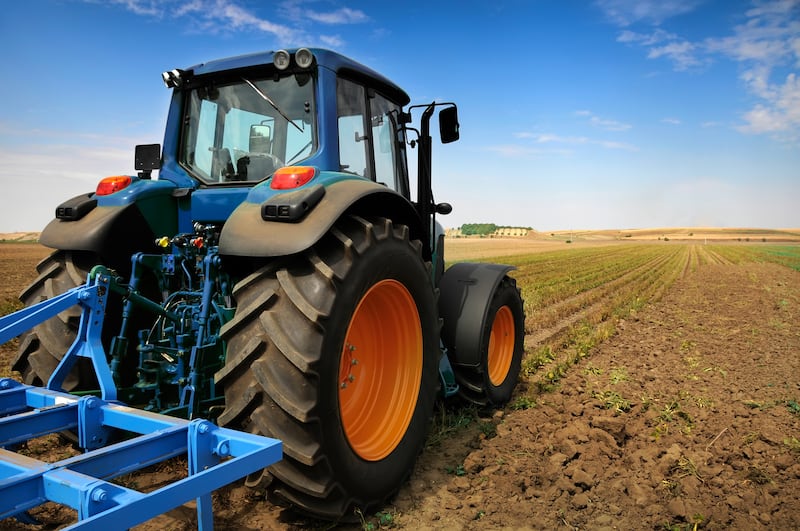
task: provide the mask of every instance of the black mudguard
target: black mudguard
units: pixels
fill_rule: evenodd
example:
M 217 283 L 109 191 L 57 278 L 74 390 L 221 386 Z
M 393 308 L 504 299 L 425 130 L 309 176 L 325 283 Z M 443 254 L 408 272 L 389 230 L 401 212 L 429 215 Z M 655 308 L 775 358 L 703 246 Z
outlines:
M 324 236 L 341 216 L 347 213 L 366 217 L 377 216 L 390 218 L 396 223 L 407 225 L 413 238 L 425 241 L 418 215 L 411 204 L 402 196 L 380 184 L 361 179 L 352 179 L 337 182 L 327 186 L 323 197 L 298 221 L 275 221 L 263 218 L 264 204 L 245 202 L 239 205 L 226 222 L 221 233 L 219 247 L 220 254 L 251 257 L 270 257 L 290 255 L 301 252 L 311 247 Z M 279 204 L 282 196 L 278 195 L 269 199 L 265 204 Z M 430 260 L 430 252 L 426 245 L 426 259 Z
M 76 221 L 53 219 L 45 228 L 40 237 L 41 244 L 54 249 L 91 252 L 99 256 L 104 264 L 121 272 L 127 271 L 130 267 L 131 254 L 139 251 L 156 252 L 154 241 L 155 235 L 147 219 L 136 203 L 120 206 L 98 206 Z M 173 234 L 176 229 L 172 226 L 164 228 L 164 234 Z
M 478 367 L 481 362 L 481 347 L 484 343 L 483 335 L 485 328 L 484 323 L 495 291 L 506 274 L 516 268 L 508 265 L 479 263 L 459 263 L 452 266 L 444 272 L 439 286 L 440 290 L 439 309 L 443 322 L 442 339 L 448 350 L 448 357 L 452 365 L 468 367 Z

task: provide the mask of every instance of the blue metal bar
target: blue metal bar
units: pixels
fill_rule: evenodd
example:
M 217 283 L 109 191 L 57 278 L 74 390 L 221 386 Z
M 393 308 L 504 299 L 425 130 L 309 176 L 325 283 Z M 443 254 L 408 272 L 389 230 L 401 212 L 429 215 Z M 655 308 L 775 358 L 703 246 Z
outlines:
M 5 518 L 14 515 L 48 501 L 44 493 L 43 486 L 40 482 L 26 481 L 29 477 L 40 477 L 48 470 L 49 464 L 3 449 L 0 453 L 0 458 L 3 464 L 3 478 L 0 482 L 0 493 L 2 493 L 2 505 L 0 505 L 0 518 Z
M 0 343 L 4 343 L 76 304 L 82 307 L 81 319 L 77 337 L 52 374 L 47 385 L 48 389 L 61 390 L 64 381 L 78 357 L 91 358 L 100 387 L 102 399 L 116 400 L 116 387 L 113 381 L 101 340 L 101 335 L 106 303 L 112 280 L 110 273 L 105 268 L 97 267 L 89 275 L 87 284 L 72 289 L 64 293 L 0 318 Z
M 52 406 L 44 409 L 36 409 L 0 419 L 0 440 L 4 446 L 16 444 L 51 433 L 73 429 L 78 426 L 77 413 L 77 403 Z
M 84 285 L 72 289 L 64 293 L 0 318 L 0 344 L 4 343 L 76 304 L 77 305 L 86 292 L 96 291 L 96 286 Z
M 93 278 L 91 286 L 96 289 L 79 291 L 79 302 L 83 307 L 77 337 L 51 375 L 46 387 L 52 390 L 63 390 L 63 383 L 79 356 L 92 359 L 92 364 L 100 386 L 101 396 L 104 400 L 115 400 L 117 390 L 109 367 L 101 337 L 106 305 L 111 279 L 108 272 L 101 271 L 89 276 Z M 99 269 L 95 268 L 93 273 Z
M 27 391 L 17 382 L 13 380 L 7 379 L 0 381 L 6 386 L 2 389 L 7 389 L 8 391 L 0 395 L 0 416 L 3 416 L 24 411 L 28 408 L 25 396 Z
M 35 470 L 39 467 L 46 467 L 46 463 L 41 462 L 35 459 L 7 450 L 0 448 L 0 486 L 5 486 L 7 478 L 31 471 Z
M 205 441 L 209 428 L 208 423 L 202 422 L 199 422 L 190 424 L 189 431 L 189 439 L 187 456 L 188 466 L 190 476 L 194 476 L 213 465 L 218 461 L 219 457 L 203 451 L 199 445 Z M 196 499 L 196 503 L 199 529 L 213 528 L 212 501 L 210 491 L 199 495 Z
M 140 435 L 131 439 L 103 447 L 54 463 L 47 463 L 0 448 L 0 518 L 9 517 L 48 501 L 70 506 L 78 512 L 79 521 L 67 529 L 98 530 L 128 528 L 152 518 L 193 499 L 197 499 L 198 527 L 204 530 L 213 528 L 211 492 L 248 474 L 270 465 L 282 458 L 281 441 L 218 427 L 205 420 L 188 421 L 131 408 L 89 396 L 79 399 L 69 394 L 23 385 L 5 378 L 0 383 L 0 405 L 11 411 L 20 411 L 20 397 L 25 397 L 26 411 L 0 419 L 0 447 L 16 442 L 26 433 L 40 434 L 44 428 L 32 429 L 30 419 L 48 419 L 48 426 L 57 431 L 66 424 L 77 426 L 81 445 L 95 446 L 106 443 L 110 429 L 120 428 Z M 188 476 L 149 494 L 108 482 L 114 478 L 179 455 L 187 455 Z

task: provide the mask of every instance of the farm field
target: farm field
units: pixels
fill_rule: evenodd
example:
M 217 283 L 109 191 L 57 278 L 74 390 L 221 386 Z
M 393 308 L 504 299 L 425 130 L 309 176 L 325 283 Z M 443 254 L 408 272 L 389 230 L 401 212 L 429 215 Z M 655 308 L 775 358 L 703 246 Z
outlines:
M 507 244 L 484 239 L 448 249 L 447 260 L 486 259 L 516 265 L 515 277 L 525 300 L 526 355 L 516 395 L 504 410 L 480 411 L 460 405 L 438 406 L 428 443 L 407 485 L 378 514 L 362 515 L 362 523 L 337 528 L 479 529 L 506 528 L 557 529 L 784 529 L 800 527 L 800 359 L 800 245 L 771 243 L 635 242 L 518 243 Z M 214 494 L 217 529 L 274 529 L 331 528 L 264 499 L 266 493 L 235 485 Z M 36 244 L 1 244 L 0 273 L 5 281 L 0 296 L 2 313 L 15 309 L 14 297 L 33 277 L 34 266 L 48 251 Z M 38 527 L 0 520 L 0 529 L 51 529 L 70 522 L 70 511 L 46 506 L 33 514 L 44 523 Z M 181 508 L 136 529 L 195 529 L 193 510 Z M 174 471 L 164 467 L 134 479 L 140 485 L 156 485 Z M 0 346 L 0 360 L 5 376 L 15 346 Z M 64 452 L 58 441 L 46 441 L 32 453 Z

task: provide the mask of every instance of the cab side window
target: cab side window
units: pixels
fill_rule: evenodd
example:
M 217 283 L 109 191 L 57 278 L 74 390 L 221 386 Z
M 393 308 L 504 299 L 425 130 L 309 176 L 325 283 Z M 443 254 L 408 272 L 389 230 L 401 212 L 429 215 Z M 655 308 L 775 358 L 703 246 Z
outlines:
M 400 180 L 397 164 L 397 121 L 400 109 L 380 95 L 375 95 L 370 101 L 370 113 L 371 135 L 374 159 L 376 181 L 380 182 L 398 191 L 398 184 Z
M 404 194 L 401 163 L 398 154 L 398 142 L 402 142 L 403 135 L 398 130 L 397 123 L 400 107 L 377 93 L 349 80 L 340 78 L 337 87 L 337 101 L 340 171 L 356 174 L 375 181 Z
M 356 174 L 367 178 L 372 179 L 370 168 L 368 164 L 369 146 L 366 125 L 366 100 L 364 87 L 340 78 L 337 85 L 337 103 L 338 125 L 340 171 Z

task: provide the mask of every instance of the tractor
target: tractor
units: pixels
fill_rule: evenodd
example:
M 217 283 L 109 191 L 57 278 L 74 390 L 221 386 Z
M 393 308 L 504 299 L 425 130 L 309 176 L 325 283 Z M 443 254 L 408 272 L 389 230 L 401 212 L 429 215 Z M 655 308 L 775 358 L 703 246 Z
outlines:
M 109 373 L 119 401 L 144 410 L 191 419 L 209 418 L 221 426 L 281 440 L 284 458 L 245 480 L 248 485 L 264 485 L 302 511 L 324 519 L 347 519 L 383 505 L 406 481 L 427 437 L 436 401 L 454 396 L 488 407 L 507 403 L 516 385 L 523 352 L 524 316 L 522 300 L 509 266 L 484 263 L 458 263 L 445 270 L 443 229 L 435 217 L 452 212 L 449 203 L 434 203 L 431 187 L 431 121 L 437 111 L 441 144 L 459 139 L 457 108 L 452 102 L 412 105 L 406 92 L 384 76 L 336 52 L 301 48 L 238 56 L 165 72 L 161 77 L 172 93 L 163 143 L 136 146 L 135 174 L 106 177 L 92 191 L 61 203 L 39 240 L 55 251 L 37 266 L 39 276 L 19 297 L 29 307 L 101 277 L 110 281 L 100 337 L 107 365 L 101 372 L 86 356 L 60 363 L 79 332 L 80 309 L 66 310 L 23 333 L 13 366 L 25 384 L 61 388 L 77 395 L 97 394 Z M 406 148 L 417 149 L 416 191 L 412 196 Z

